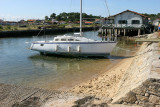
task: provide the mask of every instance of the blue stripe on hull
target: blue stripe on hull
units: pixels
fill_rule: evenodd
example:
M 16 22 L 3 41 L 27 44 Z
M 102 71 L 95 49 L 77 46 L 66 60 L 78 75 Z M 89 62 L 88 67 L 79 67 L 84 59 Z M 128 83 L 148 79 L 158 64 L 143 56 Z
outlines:
M 44 51 L 40 51 L 40 53 L 47 55 L 55 55 L 66 56 L 79 57 L 88 57 L 92 56 L 97 57 L 105 57 L 111 54 L 108 53 L 93 53 L 95 54 L 91 53 L 75 53 L 71 52 L 73 53 L 61 52 L 52 52 Z

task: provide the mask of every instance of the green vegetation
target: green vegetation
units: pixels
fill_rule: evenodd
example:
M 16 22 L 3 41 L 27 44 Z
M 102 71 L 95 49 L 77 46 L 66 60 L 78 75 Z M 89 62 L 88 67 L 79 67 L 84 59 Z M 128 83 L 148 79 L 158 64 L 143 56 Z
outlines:
M 160 13 L 156 14 L 150 14 L 144 13 L 146 14 L 142 14 L 144 15 L 150 18 L 152 19 L 150 20 L 156 20 L 154 19 L 160 18 Z
M 63 24 L 57 25 L 58 24 L 48 25 L 27 25 L 26 27 L 22 27 L 17 25 L 3 26 L 0 25 L 0 31 L 10 31 L 25 30 L 37 30 L 45 27 L 47 29 L 62 28 L 78 28 L 79 26 L 79 24 L 71 24 L 65 23 L 67 24 Z M 99 25 L 91 24 L 93 25 L 83 25 L 83 27 L 94 27 Z
M 55 12 L 54 14 L 53 12 L 50 16 L 50 18 L 47 16 L 45 16 L 45 20 L 57 19 L 55 20 L 59 21 L 63 21 L 70 22 L 68 21 L 74 22 L 79 21 L 80 17 L 80 13 L 76 12 L 77 13 L 73 12 L 69 13 L 63 12 L 64 13 L 60 13 L 60 14 L 56 16 Z M 89 15 L 85 13 L 83 13 L 82 16 L 83 18 L 89 21 L 96 21 L 94 20 L 101 17 L 99 16 L 94 16 L 91 14 Z
M 30 21 L 26 22 L 28 21 L 24 22 L 27 24 L 22 24 L 10 25 L 6 25 L 0 26 L 0 31 L 8 31 L 25 30 L 37 30 L 43 28 L 49 29 L 58 28 L 77 28 L 79 27 L 79 23 L 80 13 L 76 12 L 78 13 L 70 12 L 72 13 L 67 13 L 63 12 L 56 16 L 56 15 L 57 14 L 53 13 L 49 16 L 45 16 L 45 21 L 41 22 L 41 20 Z M 89 21 L 90 21 L 94 22 L 96 18 L 97 19 L 101 17 L 100 16 L 86 15 L 88 14 L 84 13 L 82 15 L 84 20 Z M 83 24 L 83 27 L 91 27 L 100 26 L 97 24 L 93 24 L 95 23 L 88 25 Z M 60 22 L 58 23 L 52 23 L 52 19 L 55 19 Z
M 0 31 L 4 30 L 3 29 L 3 26 L 0 25 Z
M 7 27 L 6 25 L 6 29 L 10 30 L 11 28 L 12 27 L 8 25 Z
M 50 16 L 51 19 L 55 19 L 56 18 L 56 14 L 54 13 L 53 12 Z

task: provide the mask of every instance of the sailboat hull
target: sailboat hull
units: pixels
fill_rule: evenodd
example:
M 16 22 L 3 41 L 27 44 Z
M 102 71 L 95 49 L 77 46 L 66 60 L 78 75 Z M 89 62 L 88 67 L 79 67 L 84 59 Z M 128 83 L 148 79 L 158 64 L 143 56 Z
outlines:
M 74 43 L 70 42 L 58 42 L 56 43 L 32 43 L 31 48 L 31 50 L 39 51 L 40 53 L 47 54 L 59 55 L 68 56 L 79 56 L 81 57 L 86 56 L 84 57 L 89 56 L 106 56 L 111 53 L 113 49 L 116 45 L 118 43 L 114 42 L 72 42 Z

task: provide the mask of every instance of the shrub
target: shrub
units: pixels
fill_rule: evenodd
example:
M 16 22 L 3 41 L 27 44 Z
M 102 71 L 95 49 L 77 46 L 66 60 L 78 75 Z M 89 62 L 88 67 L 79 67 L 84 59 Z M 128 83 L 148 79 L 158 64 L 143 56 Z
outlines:
M 15 27 L 14 30 L 18 30 L 19 29 Z
M 31 30 L 30 26 L 29 28 L 28 26 L 27 30 Z
M 3 26 L 0 25 L 0 29 L 3 29 Z
M 8 26 L 5 28 L 10 29 L 11 29 L 11 26 Z
M 63 24 L 59 25 L 59 28 L 65 28 L 65 26 L 66 25 Z

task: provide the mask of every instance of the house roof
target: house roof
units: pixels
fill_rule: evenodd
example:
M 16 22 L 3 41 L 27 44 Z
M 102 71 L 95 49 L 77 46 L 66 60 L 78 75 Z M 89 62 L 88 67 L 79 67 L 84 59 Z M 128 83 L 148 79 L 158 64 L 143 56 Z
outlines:
M 84 22 L 87 24 L 92 24 L 94 22 Z
M 30 19 L 26 21 L 32 22 L 35 21 L 34 19 Z
M 130 10 L 126 10 L 122 12 L 115 15 L 109 17 L 114 17 L 118 15 L 122 14 L 126 12 L 131 12 L 135 14 L 139 15 L 143 17 L 148 18 L 148 17 L 144 15 L 137 12 L 135 12 Z

